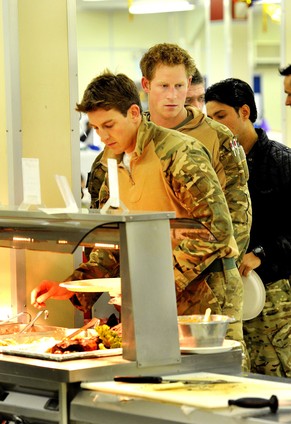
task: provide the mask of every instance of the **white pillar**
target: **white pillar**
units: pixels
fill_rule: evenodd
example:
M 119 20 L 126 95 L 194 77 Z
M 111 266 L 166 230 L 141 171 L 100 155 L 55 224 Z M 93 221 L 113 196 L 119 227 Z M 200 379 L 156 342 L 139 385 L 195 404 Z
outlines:
M 0 23 L 0 111 L 6 123 L 0 123 L 0 136 L 1 183 L 8 185 L 8 191 L 0 190 L 0 201 L 3 205 L 18 206 L 22 201 L 22 182 L 21 157 L 39 158 L 42 201 L 48 207 L 64 206 L 54 175 L 59 174 L 67 176 L 77 201 L 80 205 L 80 160 L 78 115 L 75 111 L 75 105 L 78 99 L 77 47 L 76 36 L 76 0 L 1 0 Z M 16 311 L 27 308 L 34 315 L 36 310 L 30 306 L 30 291 L 43 279 L 62 280 L 71 273 L 75 265 L 81 261 L 80 253 L 67 256 L 42 252 L 10 251 L 10 265 L 4 271 L 7 295 L 4 301 Z M 57 305 L 53 315 L 58 322 L 52 323 L 58 325 L 73 326 L 73 310 L 69 302 L 64 313 Z M 0 249 L 0 263 L 7 263 L 7 250 Z M 1 279 L 4 273 L 1 269 Z M 11 300 L 8 294 L 10 288 Z
M 210 85 L 222 79 L 230 77 L 235 77 L 240 78 L 250 83 L 252 75 L 251 55 L 249 52 L 249 37 L 252 35 L 248 13 L 246 13 L 246 18 L 238 19 L 234 18 L 232 12 L 232 0 L 223 0 L 223 19 L 211 20 L 211 13 L 210 15 L 211 3 L 213 8 L 217 7 L 218 11 L 221 7 L 221 1 L 211 0 L 205 1 L 205 19 L 206 63 L 207 85 Z

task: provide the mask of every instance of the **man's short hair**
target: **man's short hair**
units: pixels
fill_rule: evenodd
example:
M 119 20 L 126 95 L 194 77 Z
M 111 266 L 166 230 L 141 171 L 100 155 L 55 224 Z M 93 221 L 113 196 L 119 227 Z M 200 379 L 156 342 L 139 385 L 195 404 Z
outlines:
M 280 68 L 279 71 L 280 75 L 285 76 L 287 76 L 291 75 L 291 65 L 289 65 L 284 68 Z
M 142 110 L 140 98 L 138 90 L 134 82 L 124 74 L 112 74 L 109 70 L 105 70 L 103 73 L 93 79 L 86 88 L 81 103 L 76 103 L 76 111 L 85 113 L 94 111 L 100 109 L 108 110 L 113 109 L 119 111 L 122 115 L 126 116 L 129 108 L 134 104 L 138 105 L 141 111 Z
M 143 56 L 140 61 L 140 68 L 143 76 L 150 81 L 154 78 L 155 72 L 157 66 L 162 64 L 167 66 L 184 65 L 186 71 L 187 77 L 192 76 L 195 72 L 196 68 L 195 63 L 193 59 L 188 52 L 176 44 L 164 43 L 153 45 Z
M 228 78 L 212 85 L 206 90 L 205 95 L 205 103 L 212 101 L 216 101 L 225 104 L 234 108 L 238 112 L 240 108 L 245 104 L 249 106 L 250 110 L 250 119 L 253 124 L 257 118 L 257 110 L 255 102 L 254 93 L 252 89 L 248 83 L 239 79 L 233 78 Z
M 196 70 L 194 74 L 192 76 L 191 84 L 196 85 L 200 84 L 204 84 L 204 79 L 202 75 L 198 69 L 196 67 Z

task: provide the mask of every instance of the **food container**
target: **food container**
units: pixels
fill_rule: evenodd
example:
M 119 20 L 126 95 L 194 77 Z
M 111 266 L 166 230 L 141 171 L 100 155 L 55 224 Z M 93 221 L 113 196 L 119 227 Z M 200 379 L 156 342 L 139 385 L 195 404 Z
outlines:
M 0 336 L 4 335 L 15 334 L 19 333 L 22 330 L 27 326 L 27 324 L 13 323 L 7 323 L 5 324 L 1 324 L 0 327 Z M 34 325 L 27 331 L 30 333 L 37 333 L 41 332 L 42 333 L 55 331 L 62 327 L 51 326 L 45 325 Z
M 236 319 L 223 315 L 211 315 L 206 322 L 204 315 L 186 315 L 184 316 L 178 316 L 178 324 L 180 347 L 209 347 L 222 346 L 229 323 L 234 322 Z
M 4 354 L 20 356 L 39 359 L 57 361 L 65 361 L 79 359 L 113 356 L 122 355 L 122 348 L 114 348 L 79 351 L 78 350 L 65 353 L 50 353 L 50 348 L 76 332 L 76 329 L 71 329 L 60 327 L 52 327 L 50 331 L 48 326 L 42 331 L 30 332 L 21 334 L 19 333 L 3 335 L 0 335 L 0 353 Z M 96 336 L 97 334 L 95 329 L 86 329 L 77 336 L 82 340 Z

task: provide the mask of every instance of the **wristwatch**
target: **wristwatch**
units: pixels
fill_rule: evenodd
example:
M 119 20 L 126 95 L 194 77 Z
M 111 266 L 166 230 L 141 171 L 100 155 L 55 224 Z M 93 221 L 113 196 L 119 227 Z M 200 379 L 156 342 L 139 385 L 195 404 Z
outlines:
M 258 246 L 253 249 L 252 248 L 252 253 L 256 256 L 261 260 L 265 259 L 266 255 L 264 250 L 262 246 Z

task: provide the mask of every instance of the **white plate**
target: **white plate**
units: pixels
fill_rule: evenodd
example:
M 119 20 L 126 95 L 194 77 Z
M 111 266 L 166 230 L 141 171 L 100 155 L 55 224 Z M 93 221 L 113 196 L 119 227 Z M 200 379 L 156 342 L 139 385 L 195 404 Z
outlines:
M 81 280 L 71 281 L 60 283 L 60 286 L 74 292 L 108 292 L 118 294 L 121 292 L 121 278 L 101 278 L 99 279 L 95 279 Z
M 258 274 L 254 270 L 249 273 L 248 277 L 242 277 L 244 285 L 243 314 L 243 320 L 249 320 L 254 318 L 258 316 L 261 312 L 264 306 L 265 302 L 266 294 L 264 285 Z
M 206 347 L 181 347 L 181 353 L 188 353 L 207 354 L 211 354 L 225 352 L 229 351 L 234 348 L 236 347 L 240 347 L 241 346 L 240 342 L 232 340 L 224 340 L 224 341 L 222 346 Z

